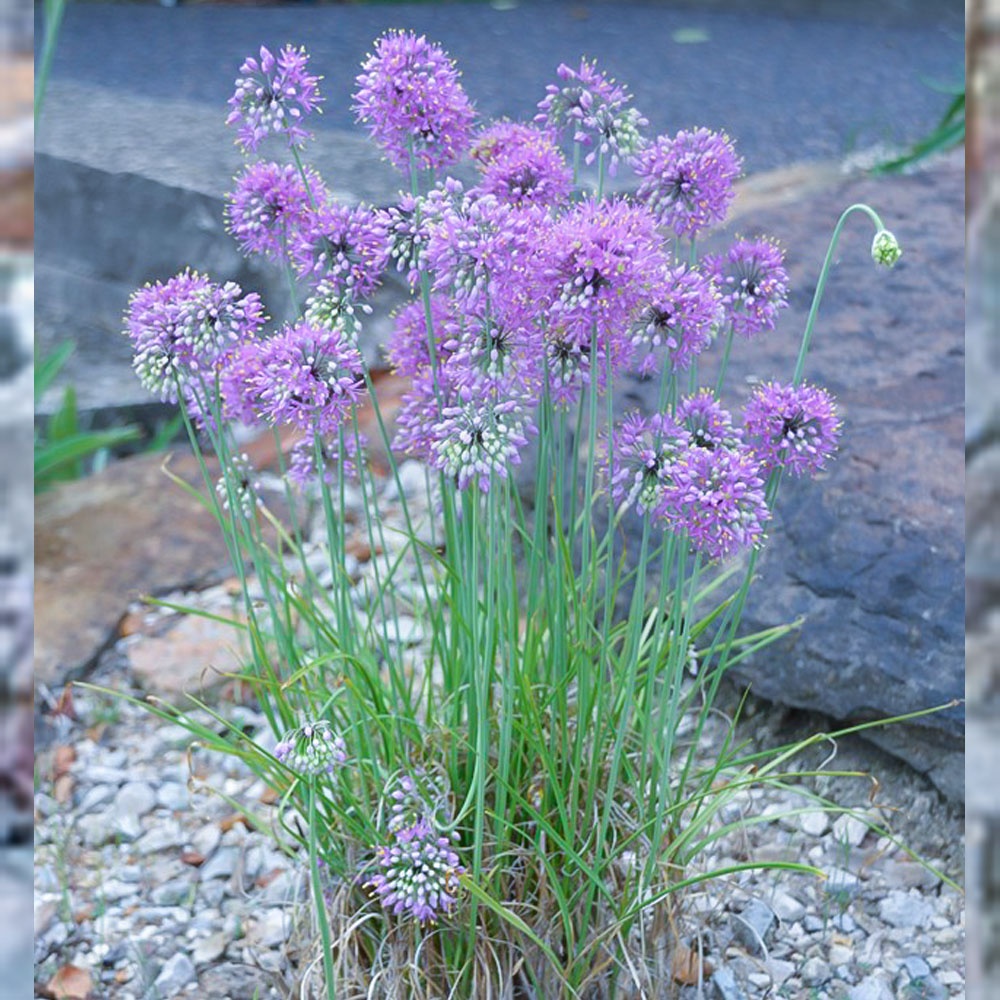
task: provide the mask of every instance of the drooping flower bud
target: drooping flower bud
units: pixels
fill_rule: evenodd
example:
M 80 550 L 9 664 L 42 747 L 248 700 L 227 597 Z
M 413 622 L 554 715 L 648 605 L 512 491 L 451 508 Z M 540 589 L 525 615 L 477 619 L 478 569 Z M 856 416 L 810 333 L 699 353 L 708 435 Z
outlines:
M 878 265 L 890 268 L 896 264 L 901 256 L 902 252 L 896 237 L 889 231 L 881 228 L 876 234 L 873 240 L 871 253 L 874 261 Z

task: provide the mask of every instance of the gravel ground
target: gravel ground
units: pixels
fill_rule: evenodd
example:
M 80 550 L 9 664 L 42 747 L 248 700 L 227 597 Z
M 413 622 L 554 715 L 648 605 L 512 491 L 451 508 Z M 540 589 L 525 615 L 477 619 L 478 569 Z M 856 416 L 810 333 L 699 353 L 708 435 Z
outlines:
M 130 703 L 75 689 L 69 698 L 43 689 L 39 733 L 35 887 L 36 979 L 42 997 L 55 976 L 80 976 L 99 995 L 132 1000 L 189 996 L 243 999 L 296 996 L 310 944 L 296 933 L 305 916 L 303 860 L 277 846 L 267 833 L 247 829 L 218 791 L 273 821 L 273 798 L 237 760 L 188 746 L 187 731 Z M 746 861 L 793 860 L 813 864 L 827 874 L 826 881 L 765 871 L 745 873 L 687 896 L 683 921 L 688 947 L 704 956 L 701 975 L 678 987 L 680 998 L 791 998 L 867 1000 L 964 997 L 964 917 L 962 896 L 860 821 L 819 811 L 788 817 L 778 815 L 806 804 L 795 792 L 767 787 L 746 792 L 726 809 L 722 822 L 773 814 L 774 821 L 739 827 L 702 860 L 707 868 Z M 920 775 L 858 740 L 821 744 L 800 766 L 864 770 L 877 779 L 802 779 L 810 788 L 891 827 L 902 840 L 953 878 L 961 879 L 963 820 Z M 136 606 L 126 619 L 125 634 L 105 655 L 91 680 L 131 695 L 170 690 L 170 647 L 184 621 L 167 609 Z M 740 733 L 767 748 L 827 727 L 824 720 L 751 701 L 745 708 Z M 226 615 L 237 601 L 232 583 L 173 596 L 178 602 Z M 223 691 L 219 709 L 267 746 L 274 742 L 261 715 Z M 349 544 L 348 570 L 362 589 L 375 566 L 362 538 Z M 403 466 L 404 488 L 418 498 L 425 478 L 415 462 Z M 728 724 L 720 714 L 702 735 L 705 752 L 717 745 Z M 390 524 L 397 515 L 390 483 L 381 503 Z M 719 704 L 732 712 L 738 693 L 730 691 Z M 141 667 L 152 660 L 160 674 Z M 349 498 L 359 515 L 360 497 Z

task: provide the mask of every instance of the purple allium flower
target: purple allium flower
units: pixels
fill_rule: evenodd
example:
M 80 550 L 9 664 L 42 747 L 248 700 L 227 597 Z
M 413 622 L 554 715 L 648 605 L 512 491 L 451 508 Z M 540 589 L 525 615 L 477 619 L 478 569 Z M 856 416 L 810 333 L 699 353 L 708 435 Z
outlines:
M 672 465 L 688 443 L 688 433 L 670 415 L 665 413 L 644 417 L 638 413 L 631 413 L 624 417 L 620 426 L 611 430 L 609 446 L 610 467 L 608 473 L 610 489 L 615 505 L 634 505 L 641 514 L 656 511 L 663 499 L 664 486 L 669 480 Z
M 424 302 L 419 299 L 410 302 L 396 312 L 386 352 L 389 361 L 396 373 L 404 375 L 414 375 L 430 367 L 431 360 Z M 434 335 L 435 360 L 440 367 L 451 355 L 446 325 L 451 315 L 450 303 L 447 297 L 433 294 L 430 298 L 431 319 Z
M 482 171 L 500 156 L 521 144 L 537 141 L 539 136 L 545 136 L 551 144 L 556 136 L 548 130 L 533 125 L 523 124 L 503 119 L 494 121 L 482 129 L 473 140 L 469 154 Z
M 290 146 L 297 146 L 312 136 L 301 124 L 305 116 L 317 109 L 323 99 L 318 92 L 319 78 L 305 71 L 309 57 L 304 49 L 286 45 L 276 57 L 266 48 L 261 46 L 259 58 L 248 57 L 241 66 L 234 93 L 228 102 L 232 108 L 226 123 L 239 125 L 237 143 L 246 152 L 253 152 L 269 133 L 285 133 Z
M 287 422 L 308 431 L 328 434 L 334 431 L 347 419 L 365 391 L 363 359 L 357 349 L 341 331 L 312 326 L 303 320 L 266 340 L 247 345 L 233 364 L 234 378 L 229 384 L 227 402 L 232 411 L 250 410 L 273 425 Z M 232 394 L 245 396 L 243 401 L 230 399 Z
M 516 140 L 507 141 L 498 136 L 489 138 L 491 145 L 479 155 L 483 158 L 483 178 L 477 190 L 494 195 L 502 201 L 514 205 L 530 204 L 552 206 L 560 204 L 569 193 L 572 183 L 572 171 L 548 131 L 528 126 L 518 126 L 522 131 Z
M 695 395 L 682 398 L 676 409 L 676 419 L 689 433 L 691 446 L 707 450 L 734 447 L 742 443 L 742 429 L 733 426 L 731 414 L 716 399 L 712 391 L 708 388 L 699 390 Z
M 220 286 L 194 271 L 186 270 L 164 283 L 147 284 L 132 294 L 126 316 L 126 332 L 132 340 L 135 350 L 133 365 L 143 385 L 163 398 L 177 401 L 177 380 L 184 382 L 204 377 L 208 392 L 213 391 L 215 372 L 224 357 L 235 348 L 257 336 L 266 318 L 257 293 L 246 294 L 232 281 Z
M 411 826 L 422 820 L 429 820 L 432 811 L 421 791 L 412 777 L 408 775 L 403 775 L 394 781 L 388 794 L 392 801 L 389 828 L 390 832 L 395 833 L 405 827 Z
M 633 327 L 632 346 L 639 355 L 637 370 L 643 376 L 651 375 L 658 367 L 657 353 L 663 347 L 671 372 L 687 370 L 694 358 L 711 345 L 714 327 L 722 317 L 719 296 L 711 281 L 700 272 L 682 265 L 676 268 L 664 267 L 661 276 L 653 287 L 648 301 Z
M 448 914 L 456 904 L 460 886 L 458 878 L 465 870 L 447 838 L 439 834 L 427 820 L 421 819 L 412 825 L 396 831 L 391 845 L 377 847 L 375 861 L 376 873 L 365 884 L 389 911 L 397 915 L 407 914 L 421 922 L 434 921 L 442 914 Z
M 826 461 L 835 451 L 841 428 L 833 397 L 824 389 L 806 384 L 796 386 L 770 382 L 757 387 L 745 407 L 745 428 L 749 446 L 767 471 L 781 467 L 795 476 L 813 474 L 823 469 Z
M 342 737 L 334 733 L 330 723 L 324 719 L 306 723 L 300 727 L 285 734 L 275 748 L 274 756 L 292 770 L 309 775 L 332 773 L 337 765 L 345 763 L 347 759 L 346 745 Z
M 294 166 L 267 162 L 259 162 L 248 166 L 236 179 L 236 188 L 226 195 L 226 215 L 228 230 L 239 242 L 243 254 L 259 253 L 274 258 L 281 258 L 295 242 L 300 230 L 306 225 L 310 215 L 310 197 L 303 180 Z M 307 169 L 310 191 L 318 204 L 326 199 L 325 187 L 316 173 Z
M 747 449 L 726 447 L 713 450 L 692 446 L 678 456 L 670 471 L 670 481 L 664 491 L 664 499 L 656 512 L 675 530 L 685 531 L 695 549 L 713 559 L 723 559 L 742 548 L 760 545 L 764 537 L 764 525 L 770 516 L 756 458 Z
M 361 315 L 369 315 L 373 310 L 369 304 L 362 302 L 356 302 L 343 294 L 336 283 L 323 279 L 318 282 L 313 295 L 305 301 L 303 311 L 303 319 L 311 325 L 341 332 L 345 339 L 356 346 L 363 326 Z
M 426 367 L 417 372 L 408 391 L 404 393 L 395 421 L 396 430 L 392 449 L 431 463 L 434 458 L 434 446 L 445 409 L 456 404 L 459 400 L 456 386 L 447 366 L 436 369 Z
M 477 304 L 485 296 L 510 298 L 526 293 L 526 283 L 532 275 L 530 262 L 537 251 L 540 231 L 544 233 L 547 214 L 543 210 L 527 207 L 522 210 L 503 203 L 493 196 L 469 192 L 460 199 L 443 205 L 438 218 L 432 223 L 426 250 L 427 266 L 435 274 L 434 290 L 448 290 L 460 302 Z
M 347 206 L 329 200 L 312 213 L 308 227 L 300 231 L 292 251 L 298 270 L 315 285 L 323 281 L 329 291 L 362 299 L 372 294 L 379 285 L 389 257 L 389 243 L 382 216 L 365 205 Z
M 322 479 L 328 485 L 333 485 L 341 474 L 351 479 L 359 478 L 359 464 L 364 461 L 363 449 L 367 443 L 366 435 L 360 434 L 355 438 L 353 428 L 345 428 L 342 435 L 343 442 L 338 434 L 320 444 L 320 457 L 322 464 Z M 316 470 L 316 447 L 314 439 L 305 438 L 293 447 L 287 471 L 287 479 L 303 489 L 318 478 Z
M 460 74 L 444 50 L 412 32 L 390 31 L 375 41 L 375 53 L 368 56 L 357 79 L 357 89 L 354 95 L 354 112 L 358 121 L 368 126 L 371 136 L 397 168 L 409 170 L 411 151 L 418 169 L 434 169 L 446 166 L 460 159 L 468 146 L 474 110 L 459 81 Z
M 381 217 L 389 242 L 389 257 L 395 262 L 397 271 L 405 274 L 412 291 L 419 285 L 424 248 L 429 234 L 427 213 L 423 210 L 422 200 L 407 194 L 401 194 L 398 204 L 380 211 Z
M 694 237 L 701 230 L 724 219 L 734 195 L 734 182 L 740 174 L 742 164 L 728 136 L 702 128 L 692 131 L 679 131 L 674 137 L 662 136 L 638 155 L 635 162 L 635 170 L 641 181 L 637 196 L 649 205 L 659 224 L 672 228 L 678 236 Z
M 526 311 L 514 305 L 509 307 L 501 300 L 492 308 L 481 307 L 467 310 L 448 320 L 446 326 L 448 337 L 444 345 L 452 352 L 448 365 L 456 383 L 463 391 L 468 387 L 484 386 L 489 389 L 502 388 L 512 381 L 516 382 L 524 392 L 536 395 L 540 392 L 542 362 L 544 347 L 542 332 Z
M 545 359 L 549 396 L 554 406 L 561 408 L 568 407 L 577 400 L 582 389 L 590 383 L 592 361 L 590 345 L 583 346 L 567 339 L 558 331 L 547 330 L 544 337 Z M 599 353 L 594 363 L 599 391 L 603 393 L 606 383 L 606 357 Z
M 507 479 L 509 466 L 520 464 L 520 452 L 528 443 L 527 435 L 535 431 L 528 409 L 530 402 L 523 394 L 523 390 L 509 381 L 506 386 L 481 384 L 463 384 L 455 402 L 441 409 L 441 419 L 434 429 L 431 445 L 431 463 L 455 481 L 460 491 L 474 485 L 483 493 L 489 492 L 494 474 L 499 479 Z
M 219 478 L 216 484 L 216 492 L 224 509 L 230 511 L 230 491 L 235 505 L 242 511 L 244 518 L 250 518 L 255 507 L 263 504 L 258 495 L 260 484 L 255 478 L 255 471 L 246 453 L 232 456 L 229 463 L 229 488 L 225 476 Z
M 634 109 L 627 106 L 632 97 L 625 89 L 596 69 L 596 64 L 583 59 L 577 71 L 562 63 L 556 71 L 562 83 L 548 86 L 546 96 L 539 104 L 535 120 L 558 133 L 572 127 L 574 140 L 591 148 L 586 157 L 586 163 L 592 163 L 599 153 L 609 158 L 609 175 L 614 176 L 620 157 L 628 158 L 637 152 L 642 143 L 641 129 L 649 122 Z
M 607 351 L 616 365 L 625 360 L 631 350 L 630 324 L 650 293 L 665 263 L 651 215 L 645 207 L 630 205 L 622 200 L 606 201 L 589 200 L 581 203 L 551 227 L 546 246 L 545 278 L 550 287 L 552 324 L 561 330 L 564 339 L 603 353 Z
M 787 307 L 788 275 L 783 264 L 784 252 L 772 241 L 762 238 L 752 240 L 738 239 L 725 255 L 706 255 L 703 266 L 715 278 L 727 317 L 733 324 L 736 332 L 748 338 L 752 338 L 762 332 L 774 329 L 777 313 Z

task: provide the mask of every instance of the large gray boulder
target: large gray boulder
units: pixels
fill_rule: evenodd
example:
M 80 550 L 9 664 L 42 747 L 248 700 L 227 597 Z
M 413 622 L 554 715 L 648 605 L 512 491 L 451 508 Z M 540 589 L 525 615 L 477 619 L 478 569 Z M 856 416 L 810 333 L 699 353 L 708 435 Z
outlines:
M 793 292 L 777 330 L 756 342 L 735 345 L 726 403 L 740 410 L 754 378 L 790 380 L 806 315 L 832 227 L 844 207 L 859 200 L 872 204 L 901 241 L 905 256 L 893 271 L 877 270 L 868 256 L 873 232 L 869 222 L 855 217 L 844 231 L 819 318 L 805 374 L 837 395 L 844 424 L 840 454 L 823 477 L 813 481 L 785 480 L 742 628 L 747 632 L 804 617 L 802 628 L 731 671 L 733 677 L 767 699 L 824 713 L 841 722 L 866 721 L 918 711 L 963 697 L 964 421 L 964 177 L 961 160 L 955 156 L 924 172 L 902 177 L 848 180 L 784 206 L 744 215 L 733 228 L 743 234 L 770 233 L 785 245 Z M 963 797 L 964 711 L 955 707 L 916 720 L 867 731 L 866 736 L 925 772 L 948 797 Z M 656 384 L 632 380 L 623 393 L 655 409 Z M 704 364 L 703 385 L 714 375 L 712 358 Z M 713 236 L 712 247 L 722 247 L 733 232 Z M 632 522 L 630 548 L 637 548 L 638 522 Z

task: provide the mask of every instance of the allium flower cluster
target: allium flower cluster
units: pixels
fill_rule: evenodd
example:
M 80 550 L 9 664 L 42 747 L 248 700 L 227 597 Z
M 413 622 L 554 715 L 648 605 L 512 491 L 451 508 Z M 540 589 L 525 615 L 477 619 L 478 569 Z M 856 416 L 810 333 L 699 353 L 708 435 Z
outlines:
M 653 286 L 648 303 L 639 315 L 632 332 L 632 348 L 638 356 L 636 366 L 640 375 L 649 376 L 660 367 L 660 351 L 666 354 L 669 368 L 672 372 L 687 370 L 694 358 L 711 345 L 715 326 L 719 323 L 722 314 L 719 296 L 711 280 L 695 269 L 683 265 L 676 267 L 665 266 L 660 277 Z
M 550 142 L 554 142 L 555 135 L 547 129 L 541 129 L 534 125 L 525 124 L 504 120 L 498 120 L 490 123 L 475 136 L 470 151 L 471 158 L 479 165 L 480 170 L 484 170 L 501 156 L 514 150 L 520 145 L 538 141 L 539 136 L 546 136 Z
M 347 759 L 346 745 L 343 739 L 335 733 L 328 721 L 321 720 L 308 723 L 284 735 L 275 748 L 274 754 L 277 759 L 291 769 L 306 775 L 316 775 L 333 772 L 337 765 L 345 763 Z
M 377 288 L 388 262 L 390 249 L 383 216 L 363 204 L 351 207 L 328 200 L 311 214 L 309 225 L 301 231 L 291 251 L 299 272 L 315 285 L 324 282 L 328 293 L 364 298 L 371 295 Z
M 491 391 L 503 389 L 513 380 L 525 391 L 537 395 L 541 389 L 542 357 L 544 350 L 542 332 L 519 302 L 509 303 L 501 299 L 491 308 L 480 306 L 446 320 L 445 329 L 448 335 L 444 345 L 451 353 L 449 367 L 460 391 L 474 391 L 484 387 Z
M 386 351 L 387 357 L 395 372 L 402 375 L 415 375 L 431 366 L 432 361 L 427 323 L 427 311 L 422 300 L 418 299 L 410 302 L 396 312 Z M 447 361 L 455 344 L 448 339 L 446 326 L 452 314 L 449 298 L 443 295 L 431 295 L 430 300 L 430 314 L 434 340 L 434 360 L 439 366 Z
M 232 109 L 226 123 L 238 126 L 237 144 L 246 152 L 254 152 L 268 133 L 285 134 L 290 146 L 299 145 L 312 135 L 300 124 L 323 100 L 318 91 L 319 78 L 307 72 L 308 56 L 305 49 L 287 45 L 275 56 L 262 45 L 258 58 L 248 57 L 241 66 L 234 93 L 228 102 Z
M 447 837 L 441 835 L 428 820 L 420 819 L 415 823 L 397 830 L 390 845 L 377 847 L 375 862 L 376 873 L 365 883 L 386 909 L 397 915 L 407 915 L 421 922 L 433 921 L 452 910 L 456 903 L 460 886 L 459 877 L 465 870 Z
M 216 492 L 223 507 L 227 511 L 231 509 L 230 497 L 232 496 L 233 503 L 242 513 L 245 518 L 250 518 L 255 507 L 263 504 L 258 495 L 260 484 L 255 478 L 255 471 L 246 453 L 232 456 L 229 462 L 229 482 L 228 487 L 225 475 L 219 478 L 216 484 Z
M 674 531 L 685 531 L 694 549 L 713 559 L 724 559 L 740 549 L 760 545 L 764 538 L 764 526 L 770 515 L 756 458 L 746 449 L 739 447 L 725 447 L 712 450 L 693 446 L 680 455 L 670 469 L 671 481 L 658 512 Z
M 735 447 L 742 443 L 742 430 L 733 425 L 732 415 L 718 402 L 711 389 L 702 389 L 693 395 L 685 397 L 679 402 L 676 411 L 676 418 L 687 430 L 692 445 L 705 450 Z
M 399 203 L 381 211 L 381 219 L 388 240 L 390 260 L 395 261 L 396 271 L 405 274 L 411 290 L 415 290 L 419 283 L 424 249 L 428 236 L 428 219 L 426 211 L 422 211 L 424 199 L 415 198 L 411 195 L 401 193 Z
M 631 350 L 630 325 L 649 295 L 664 266 L 663 252 L 655 233 L 654 222 L 647 209 L 618 200 L 608 201 L 589 200 L 581 203 L 553 225 L 547 239 L 545 280 L 549 288 L 551 321 L 567 341 L 594 351 L 608 352 L 614 365 L 626 360 Z
M 591 148 L 586 157 L 587 164 L 592 163 L 599 154 L 607 157 L 610 175 L 614 176 L 620 158 L 628 158 L 638 151 L 642 143 L 641 129 L 649 122 L 633 108 L 627 106 L 632 97 L 624 88 L 598 71 L 594 62 L 582 59 L 578 71 L 562 63 L 556 71 L 561 83 L 548 85 L 546 96 L 538 105 L 539 111 L 534 120 L 559 133 L 571 127 L 574 141 Z
M 706 255 L 704 262 L 707 271 L 714 277 L 721 294 L 726 316 L 733 325 L 736 332 L 748 338 L 752 338 L 763 332 L 774 329 L 778 312 L 787 307 L 788 275 L 784 267 L 784 252 L 772 241 L 766 239 L 742 240 L 736 241 L 725 255 Z
M 389 31 L 376 41 L 374 53 L 367 57 L 357 78 L 357 89 L 354 95 L 354 109 L 357 120 L 367 126 L 372 137 L 396 167 L 409 170 L 411 155 L 418 169 L 437 169 L 457 161 L 468 148 L 474 110 L 459 81 L 460 74 L 444 50 L 412 32 Z
M 213 389 L 214 373 L 224 356 L 234 348 L 257 336 L 266 318 L 257 293 L 245 294 L 233 281 L 219 286 L 195 271 L 186 270 L 164 283 L 147 284 L 132 294 L 126 316 L 126 331 L 134 345 L 133 367 L 144 387 L 166 399 L 177 400 L 177 382 L 188 383 L 201 377 L 206 379 L 209 392 Z
M 363 361 L 357 349 L 340 330 L 313 326 L 301 320 L 265 341 L 251 343 L 242 349 L 229 368 L 229 377 L 223 380 L 223 392 L 229 413 L 250 413 L 272 424 L 289 423 L 311 432 L 330 434 L 344 422 L 364 392 Z
M 611 432 L 608 448 L 610 462 L 608 476 L 612 498 L 617 506 L 634 506 L 641 515 L 657 511 L 664 499 L 664 489 L 669 484 L 672 465 L 688 445 L 688 432 L 668 413 L 658 413 L 646 418 L 636 412 L 625 416 L 620 426 Z
M 480 153 L 483 164 L 483 176 L 478 189 L 484 193 L 496 196 L 499 200 L 517 206 L 528 204 L 551 206 L 561 204 L 568 194 L 572 184 L 572 171 L 548 132 L 528 126 L 519 126 L 521 131 L 516 140 L 506 141 L 498 136 Z
M 796 386 L 770 382 L 757 387 L 745 408 L 745 429 L 749 446 L 767 471 L 781 467 L 795 476 L 810 475 L 822 470 L 826 461 L 836 449 L 841 427 L 833 398 L 825 389 L 806 384 Z
M 364 449 L 368 440 L 364 434 L 355 435 L 352 429 L 346 429 L 343 433 L 321 442 L 319 458 L 322 469 L 317 473 L 316 442 L 311 439 L 304 439 L 293 446 L 287 471 L 288 480 L 303 489 L 320 478 L 328 485 L 333 485 L 341 475 L 356 480 L 359 476 L 359 465 L 364 459 Z
M 734 196 L 734 182 L 739 177 L 742 164 L 728 136 L 702 128 L 692 131 L 679 131 L 674 137 L 660 136 L 636 157 L 634 167 L 641 180 L 637 196 L 649 205 L 659 224 L 672 228 L 677 235 L 692 237 L 707 227 L 723 221 Z
M 373 308 L 367 303 L 354 301 L 343 294 L 336 283 L 323 278 L 316 286 L 314 293 L 305 302 L 303 308 L 303 318 L 309 325 L 340 331 L 346 340 L 356 347 L 363 327 L 362 315 L 369 315 Z
M 272 258 L 283 258 L 288 247 L 294 245 L 310 217 L 310 198 L 304 182 L 294 166 L 267 162 L 259 162 L 248 166 L 236 179 L 236 188 L 226 196 L 226 215 L 228 231 L 236 238 L 244 254 L 262 254 Z M 318 204 L 327 198 L 322 181 L 312 170 L 307 170 L 310 191 Z
M 528 435 L 536 430 L 530 416 L 531 401 L 512 382 L 501 387 L 483 384 L 463 386 L 458 399 L 441 410 L 441 419 L 436 424 L 430 446 L 432 464 L 455 481 L 461 491 L 472 485 L 485 493 L 491 489 L 493 475 L 502 480 L 507 478 L 509 466 L 520 464 L 520 452 L 528 444 Z

